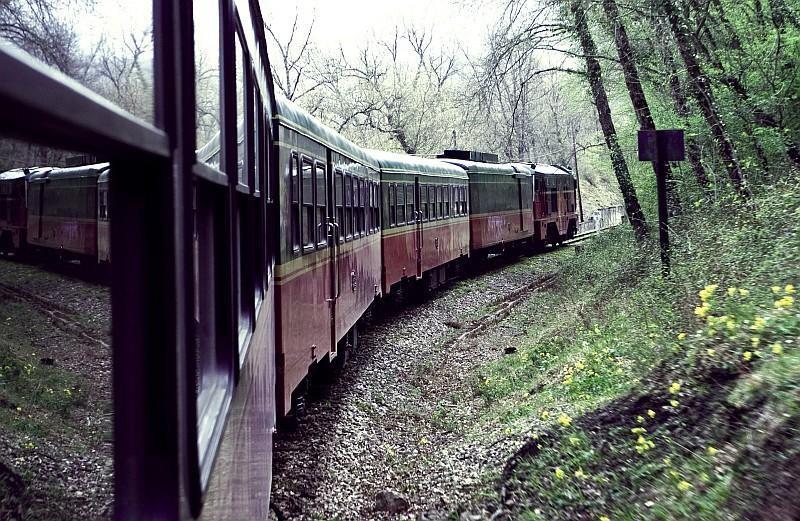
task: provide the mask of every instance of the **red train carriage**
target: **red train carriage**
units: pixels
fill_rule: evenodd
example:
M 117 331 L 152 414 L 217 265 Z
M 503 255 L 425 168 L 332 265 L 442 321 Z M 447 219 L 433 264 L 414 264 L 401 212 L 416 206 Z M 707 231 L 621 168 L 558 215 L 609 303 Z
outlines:
M 61 169 L 31 175 L 29 179 L 28 198 L 27 240 L 30 245 L 84 258 L 97 259 L 98 245 L 97 220 L 98 204 L 98 177 L 109 170 L 109 163 Z
M 463 169 L 440 161 L 386 152 L 370 151 L 380 164 L 381 173 L 382 217 L 383 293 L 389 293 L 391 287 L 406 278 L 417 279 L 428 277 L 430 286 L 437 285 L 445 280 L 447 266 L 454 261 L 469 254 L 468 178 Z
M 17 251 L 26 246 L 27 224 L 27 202 L 28 178 L 35 174 L 45 174 L 53 169 L 48 167 L 42 168 L 33 168 L 15 169 L 0 173 L 0 251 Z
M 280 203 L 280 247 L 276 270 L 277 338 L 276 364 L 278 379 L 276 406 L 279 416 L 291 410 L 293 394 L 316 364 L 333 360 L 356 323 L 380 292 L 381 278 L 378 165 L 370 155 L 320 123 L 310 115 L 287 101 L 278 100 L 275 118 L 275 147 L 278 164 L 278 195 Z
M 546 164 L 533 164 L 534 172 L 534 186 L 535 190 L 534 201 L 535 238 L 539 244 L 549 243 L 554 244 L 573 238 L 576 233 L 578 218 L 576 211 L 576 181 L 570 172 L 560 167 Z
M 472 161 L 446 157 L 450 151 L 446 151 L 442 160 L 460 167 L 469 175 L 469 199 L 471 250 L 482 254 L 501 251 L 507 247 L 529 242 L 533 236 L 533 210 L 532 175 L 530 169 L 519 167 L 515 169 L 512 165 Z

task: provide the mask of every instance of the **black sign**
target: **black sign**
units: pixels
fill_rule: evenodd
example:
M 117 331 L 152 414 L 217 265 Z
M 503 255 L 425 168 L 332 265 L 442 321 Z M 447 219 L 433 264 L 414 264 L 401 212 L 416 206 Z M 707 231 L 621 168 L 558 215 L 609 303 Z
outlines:
M 638 155 L 640 161 L 685 161 L 684 131 L 679 129 L 672 129 L 670 130 L 642 130 L 638 132 Z

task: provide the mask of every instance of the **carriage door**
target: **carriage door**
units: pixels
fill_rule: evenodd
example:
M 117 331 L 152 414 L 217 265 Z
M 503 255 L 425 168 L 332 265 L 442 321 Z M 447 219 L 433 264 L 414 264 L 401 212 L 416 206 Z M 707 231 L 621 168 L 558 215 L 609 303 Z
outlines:
M 341 294 L 342 290 L 339 250 L 340 239 L 344 242 L 344 195 L 344 173 L 339 169 L 334 170 L 332 162 L 331 151 L 328 149 L 328 159 L 325 171 L 325 180 L 326 208 L 327 216 L 326 225 L 322 227 L 321 232 L 326 234 L 328 245 L 328 305 L 330 313 L 330 351 L 336 351 L 336 302 Z
M 423 212 L 421 211 L 422 205 L 422 198 L 419 180 L 419 177 L 415 177 L 414 186 L 414 214 L 415 232 L 416 254 L 416 272 L 417 278 L 422 277 L 422 257 L 423 235 L 424 231 L 423 224 Z

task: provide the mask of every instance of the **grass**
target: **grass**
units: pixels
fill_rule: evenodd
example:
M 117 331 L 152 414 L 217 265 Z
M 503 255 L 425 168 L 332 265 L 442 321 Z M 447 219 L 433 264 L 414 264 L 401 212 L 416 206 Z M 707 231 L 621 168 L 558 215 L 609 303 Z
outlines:
M 533 297 L 510 319 L 526 331 L 515 353 L 482 367 L 474 376 L 474 392 L 484 400 L 484 423 L 503 426 L 509 433 L 527 436 L 528 441 L 509 462 L 498 489 L 504 491 L 515 519 L 695 519 L 784 518 L 800 515 L 800 504 L 793 494 L 793 482 L 800 476 L 800 311 L 794 286 L 800 285 L 800 185 L 788 180 L 757 193 L 754 207 L 734 200 L 689 204 L 685 214 L 673 221 L 673 269 L 670 279 L 661 279 L 656 237 L 638 246 L 626 227 L 604 233 L 579 253 L 556 256 L 560 274 L 554 287 Z

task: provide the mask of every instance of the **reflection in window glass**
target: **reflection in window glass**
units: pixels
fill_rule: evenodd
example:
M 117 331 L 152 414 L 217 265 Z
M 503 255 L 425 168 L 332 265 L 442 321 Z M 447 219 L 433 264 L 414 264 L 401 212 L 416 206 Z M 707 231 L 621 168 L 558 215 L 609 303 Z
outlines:
M 196 135 L 199 161 L 203 161 L 219 168 L 220 97 L 219 12 L 219 0 L 193 0 L 195 34 L 195 58 L 196 118 L 197 124 Z
M 0 45 L 10 42 L 46 64 L 63 73 L 137 117 L 153 123 L 153 61 L 152 0 L 135 0 L 121 2 L 117 0 L 67 1 L 48 1 L 38 0 L 12 1 L 2 0 L 0 4 Z
M 244 54 L 238 33 L 235 38 L 236 68 L 236 111 L 237 133 L 237 168 L 238 182 L 244 185 L 248 185 L 248 173 L 249 165 L 246 165 L 246 157 L 245 124 L 249 122 L 245 122 L 245 67 Z

